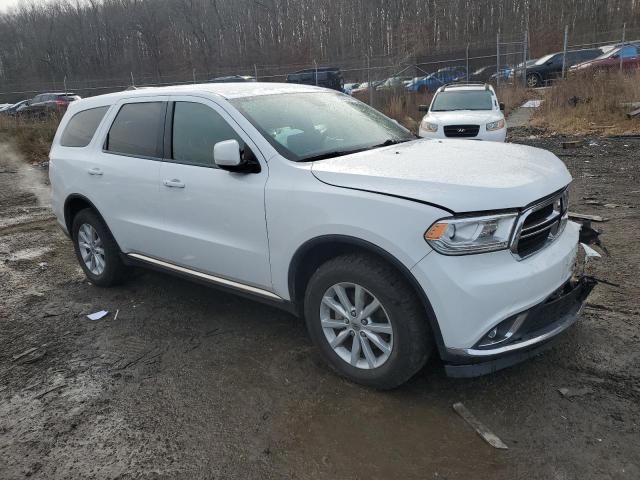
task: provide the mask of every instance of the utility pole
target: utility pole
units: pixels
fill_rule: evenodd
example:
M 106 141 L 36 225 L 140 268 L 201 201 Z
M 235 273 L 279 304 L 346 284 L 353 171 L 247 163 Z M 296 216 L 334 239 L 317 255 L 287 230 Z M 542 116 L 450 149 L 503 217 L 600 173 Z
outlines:
M 563 80 L 565 78 L 566 70 L 566 58 L 568 46 L 568 32 L 569 28 L 567 24 L 565 27 L 564 38 L 563 56 L 562 71 L 562 76 Z

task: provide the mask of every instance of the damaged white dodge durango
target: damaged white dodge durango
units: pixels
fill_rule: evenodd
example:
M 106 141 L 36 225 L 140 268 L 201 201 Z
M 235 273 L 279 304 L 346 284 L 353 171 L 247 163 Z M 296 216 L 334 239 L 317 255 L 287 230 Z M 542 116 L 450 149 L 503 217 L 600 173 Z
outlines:
M 71 104 L 60 125 L 50 153 L 52 204 L 60 225 L 72 238 L 78 260 L 90 282 L 107 287 L 123 279 L 129 265 L 141 265 L 170 272 L 281 306 L 305 318 L 311 338 L 330 365 L 349 380 L 383 389 L 396 387 L 412 377 L 432 356 L 440 356 L 450 376 L 476 376 L 515 364 L 537 353 L 548 341 L 573 324 L 595 281 L 574 272 L 580 226 L 568 220 L 567 190 L 572 178 L 561 161 L 549 152 L 519 145 L 420 139 L 375 110 L 349 96 L 314 87 L 257 83 L 193 85 L 129 91 L 85 99 Z

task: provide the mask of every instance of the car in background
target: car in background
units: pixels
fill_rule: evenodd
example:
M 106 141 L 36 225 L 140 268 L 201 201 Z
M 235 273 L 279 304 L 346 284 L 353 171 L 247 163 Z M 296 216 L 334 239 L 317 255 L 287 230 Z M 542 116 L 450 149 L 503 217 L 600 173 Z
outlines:
M 360 94 L 367 93 L 371 87 L 374 91 L 379 85 L 383 83 L 383 81 L 378 80 L 376 81 L 366 82 L 362 83 L 357 87 L 352 89 L 351 91 L 351 95 L 355 95 Z
M 469 74 L 468 81 L 473 82 L 486 82 L 490 80 L 492 76 L 497 73 L 497 65 L 488 65 L 479 68 Z
M 412 80 L 412 77 L 402 76 L 395 76 L 387 79 L 375 88 L 378 90 L 389 90 L 401 88 L 404 88 L 406 84 Z
M 248 82 L 256 82 L 256 78 L 249 76 L 231 75 L 233 76 L 227 76 L 213 78 L 208 82 L 212 83 L 225 83 Z
M 461 84 L 448 85 L 438 89 L 429 107 L 423 106 L 419 107 L 420 111 L 427 112 L 420 125 L 419 136 L 425 138 L 448 138 L 482 140 L 504 142 L 506 138 L 506 122 L 502 111 L 504 107 L 499 103 L 494 88 L 488 84 L 474 83 L 459 83 Z
M 445 67 L 429 75 L 415 79 L 406 85 L 407 91 L 414 93 L 434 92 L 443 85 L 460 81 L 465 79 L 466 75 L 466 70 L 462 67 Z
M 0 116 L 10 116 L 12 117 L 16 115 L 16 111 L 21 107 L 26 104 L 29 100 L 23 100 L 14 104 L 9 104 L 9 106 L 2 109 L 0 109 Z
M 345 93 L 349 95 L 352 95 L 353 90 L 357 89 L 359 87 L 360 83 L 346 83 L 343 88 Z
M 51 115 L 63 115 L 69 104 L 82 98 L 74 93 L 68 92 L 58 93 L 46 93 L 40 94 L 31 99 L 26 102 L 16 110 L 16 115 L 20 117 L 39 118 Z
M 526 83 L 529 88 L 535 88 L 543 86 L 547 83 L 558 78 L 562 75 L 564 52 L 557 52 L 542 57 L 525 69 L 521 67 L 514 70 L 513 77 L 517 80 L 518 78 L 522 79 L 526 71 Z M 567 52 L 564 62 L 565 68 L 568 69 L 572 66 L 598 57 L 604 52 L 599 48 L 592 48 L 590 49 L 573 50 Z
M 301 70 L 287 75 L 287 83 L 301 84 L 308 85 L 313 85 L 335 90 L 339 91 L 343 91 L 344 85 L 342 74 L 339 68 L 331 67 L 323 67 L 321 68 L 316 68 Z
M 619 70 L 621 61 L 623 70 L 632 70 L 640 68 L 640 42 L 622 45 L 620 45 L 609 50 L 598 57 L 591 60 L 574 65 L 569 69 L 569 73 L 596 73 L 610 71 L 615 71 Z
M 0 106 L 0 112 L 4 110 L 12 105 L 11 103 L 1 103 Z

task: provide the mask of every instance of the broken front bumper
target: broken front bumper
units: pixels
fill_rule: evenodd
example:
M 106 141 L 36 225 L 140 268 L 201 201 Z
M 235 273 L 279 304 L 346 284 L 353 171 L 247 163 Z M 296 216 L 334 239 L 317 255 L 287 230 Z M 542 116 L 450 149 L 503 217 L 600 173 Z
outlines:
M 473 377 L 488 374 L 521 362 L 538 354 L 547 347 L 552 339 L 575 323 L 589 294 L 597 282 L 592 277 L 584 276 L 576 281 L 569 281 L 541 303 L 515 316 L 512 323 L 518 326 L 509 336 L 506 341 L 489 346 L 476 346 L 466 349 L 448 349 L 450 363 L 444 366 L 449 377 Z

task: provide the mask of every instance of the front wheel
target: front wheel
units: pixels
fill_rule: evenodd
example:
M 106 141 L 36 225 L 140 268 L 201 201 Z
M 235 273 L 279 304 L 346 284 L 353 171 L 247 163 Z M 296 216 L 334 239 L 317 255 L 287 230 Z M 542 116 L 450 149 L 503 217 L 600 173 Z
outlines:
M 530 88 L 536 88 L 541 86 L 542 84 L 541 78 L 536 74 L 530 74 L 528 75 L 527 76 L 527 86 Z
M 415 293 L 400 274 L 394 268 L 375 258 L 363 255 L 344 255 L 331 260 L 321 266 L 312 277 L 308 285 L 305 298 L 305 318 L 311 338 L 328 362 L 338 373 L 354 382 L 380 389 L 395 388 L 410 379 L 427 361 L 433 348 L 433 341 L 427 326 L 425 313 Z

